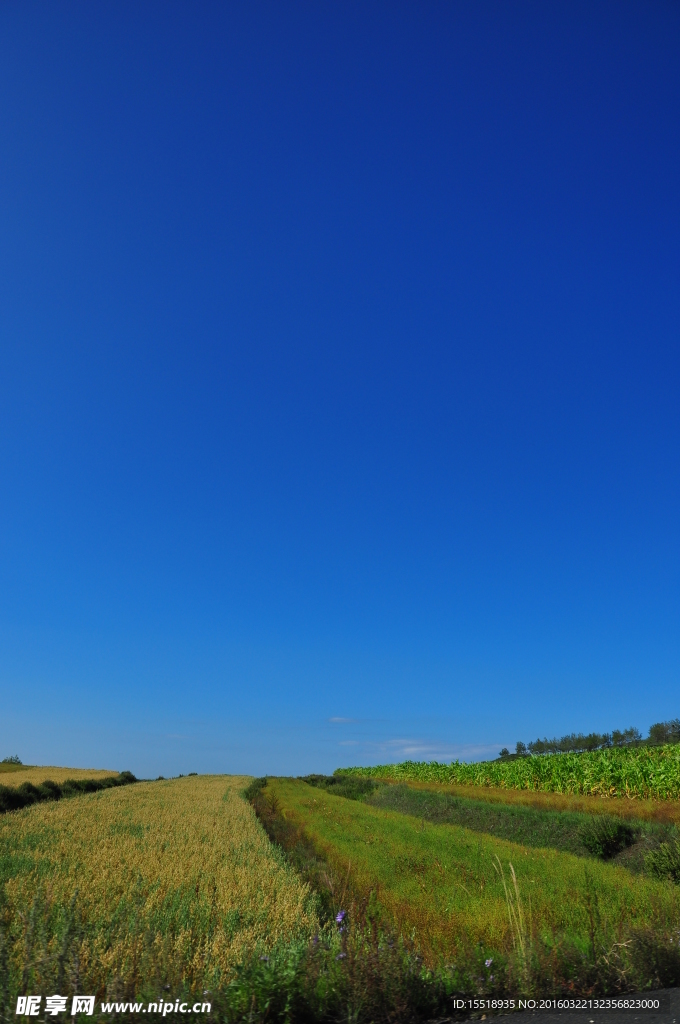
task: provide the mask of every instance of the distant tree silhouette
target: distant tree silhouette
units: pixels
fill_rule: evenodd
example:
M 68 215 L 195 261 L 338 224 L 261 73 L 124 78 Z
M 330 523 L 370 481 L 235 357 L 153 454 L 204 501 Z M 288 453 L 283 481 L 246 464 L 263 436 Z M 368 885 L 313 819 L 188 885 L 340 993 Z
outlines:
M 539 738 L 526 744 L 522 741 L 516 742 L 516 755 L 511 755 L 505 747 L 499 757 L 524 756 L 528 754 L 537 755 L 560 753 L 578 753 L 614 747 L 618 748 L 643 745 L 655 746 L 680 742 L 680 719 L 675 719 L 654 724 L 650 727 L 648 739 L 643 740 L 640 731 L 634 727 L 623 730 L 614 730 L 610 733 L 571 733 L 558 738 Z

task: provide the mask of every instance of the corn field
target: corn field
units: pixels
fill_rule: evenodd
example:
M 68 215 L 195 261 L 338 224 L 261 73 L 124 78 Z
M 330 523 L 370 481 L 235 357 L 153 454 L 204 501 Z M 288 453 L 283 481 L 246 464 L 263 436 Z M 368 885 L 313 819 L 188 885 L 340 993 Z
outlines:
M 280 942 L 309 937 L 318 927 L 315 906 L 308 890 L 268 840 L 249 804 L 240 796 L 247 779 L 207 776 L 136 784 L 15 812 L 0 818 L 0 1000 L 5 1006 L 25 991 L 92 992 L 101 996 L 130 998 L 148 986 L 197 991 L 228 983 L 241 962 L 259 951 L 264 955 Z
M 469 764 L 456 761 L 451 764 L 407 761 L 399 764 L 360 768 L 337 769 L 336 774 L 356 775 L 396 781 L 413 781 L 458 784 L 560 793 L 564 794 L 657 799 L 662 800 L 680 798 L 680 744 L 663 746 L 622 749 L 611 748 L 588 753 L 529 756 L 507 761 L 495 761 Z

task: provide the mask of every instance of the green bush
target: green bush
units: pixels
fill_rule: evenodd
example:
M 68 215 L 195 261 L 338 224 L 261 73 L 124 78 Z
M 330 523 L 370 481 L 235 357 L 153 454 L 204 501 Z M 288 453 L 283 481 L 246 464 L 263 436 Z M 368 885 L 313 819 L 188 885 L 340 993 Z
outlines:
M 635 838 L 635 833 L 632 827 L 625 822 L 608 815 L 598 815 L 586 821 L 580 831 L 580 838 L 583 845 L 590 853 L 602 859 L 609 859 L 633 843 Z
M 676 883 L 680 883 L 680 841 L 676 839 L 672 841 L 661 843 L 657 849 L 648 854 L 645 865 L 648 872 L 659 879 L 669 879 Z
M 378 784 L 374 779 L 359 776 L 343 775 L 326 776 L 317 774 L 300 777 L 301 780 L 312 786 L 326 790 L 334 795 L 356 800 L 361 800 L 368 796 L 377 788 Z
M 46 780 L 37 786 L 29 782 L 24 782 L 18 787 L 9 787 L 0 785 L 0 813 L 16 810 L 41 802 L 58 800 L 62 798 L 135 783 L 137 779 L 131 772 L 125 771 L 116 776 L 110 776 L 98 779 L 67 779 L 61 785 L 51 780 Z

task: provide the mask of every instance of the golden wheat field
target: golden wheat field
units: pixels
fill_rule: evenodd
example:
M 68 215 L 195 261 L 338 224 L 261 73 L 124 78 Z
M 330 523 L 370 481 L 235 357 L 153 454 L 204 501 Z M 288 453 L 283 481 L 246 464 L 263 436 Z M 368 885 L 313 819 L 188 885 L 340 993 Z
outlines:
M 97 769 L 78 769 L 46 766 L 40 767 L 33 766 L 29 767 L 11 765 L 2 767 L 5 768 L 0 775 L 0 784 L 10 787 L 17 787 L 27 781 L 37 786 L 46 780 L 50 780 L 60 784 L 69 779 L 97 779 L 119 775 L 117 771 Z
M 155 979 L 195 989 L 211 982 L 223 984 L 229 980 L 239 962 L 254 951 L 270 949 L 281 940 L 307 936 L 319 926 L 308 889 L 274 849 L 241 792 L 248 780 L 240 777 L 206 776 L 143 783 L 36 806 L 0 818 L 0 863 L 3 873 L 2 921 L 8 937 L 13 978 L 30 976 L 35 989 L 45 991 L 58 981 L 75 991 L 132 993 Z

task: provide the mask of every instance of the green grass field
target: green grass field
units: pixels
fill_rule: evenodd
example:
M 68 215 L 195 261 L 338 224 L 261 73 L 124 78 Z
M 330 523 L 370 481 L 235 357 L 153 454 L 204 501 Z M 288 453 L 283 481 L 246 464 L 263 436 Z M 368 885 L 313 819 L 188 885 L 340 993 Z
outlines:
M 678 890 L 671 884 L 637 876 L 624 868 L 545 847 L 530 847 L 455 824 L 437 824 L 402 812 L 336 796 L 300 781 L 274 780 L 270 782 L 272 797 L 279 802 L 283 815 L 299 824 L 340 875 L 349 870 L 353 892 L 363 898 L 374 890 L 382 906 L 401 930 L 415 929 L 419 943 L 433 961 L 454 957 L 481 942 L 485 949 L 509 952 L 513 939 L 506 896 L 498 864 L 509 878 L 510 864 L 514 865 L 525 914 L 531 913 L 531 929 L 547 943 L 565 940 L 584 950 L 592 940 L 592 916 L 595 901 L 603 943 L 636 928 L 648 927 L 666 934 L 678 925 Z
M 442 790 L 416 788 L 403 784 L 383 784 L 365 798 L 370 805 L 421 818 L 434 824 L 457 824 L 471 830 L 532 847 L 547 847 L 581 856 L 592 856 L 592 833 L 602 819 L 601 815 L 593 816 L 574 810 L 554 810 L 471 799 Z M 614 841 L 610 859 L 635 871 L 643 871 L 647 856 L 662 843 L 676 839 L 679 832 L 674 825 L 633 819 L 619 827 L 619 842 Z
M 336 782 L 369 784 L 372 788 L 376 785 L 406 786 L 410 790 L 446 794 L 466 801 L 471 800 L 487 805 L 500 805 L 554 812 L 594 816 L 601 815 L 627 820 L 680 826 L 680 800 L 656 800 L 640 798 L 632 799 L 613 799 L 599 796 L 564 794 L 532 790 L 462 784 L 414 781 L 399 782 L 387 779 L 375 780 L 368 776 L 344 775 L 331 776 Z

